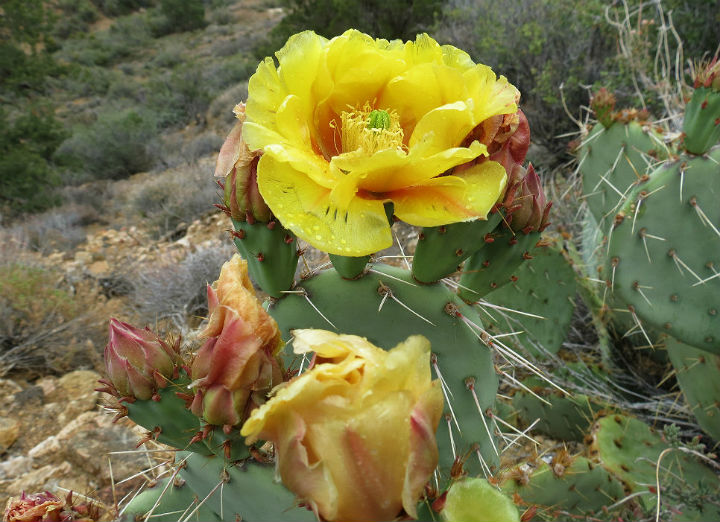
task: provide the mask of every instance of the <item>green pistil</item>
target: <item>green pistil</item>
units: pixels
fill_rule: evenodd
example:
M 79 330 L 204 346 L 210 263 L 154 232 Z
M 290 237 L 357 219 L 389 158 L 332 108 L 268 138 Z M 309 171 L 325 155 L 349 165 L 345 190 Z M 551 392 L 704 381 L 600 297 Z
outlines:
M 388 112 L 384 110 L 374 110 L 370 112 L 368 119 L 368 128 L 371 129 L 385 130 L 389 129 L 391 124 L 391 120 L 390 116 Z

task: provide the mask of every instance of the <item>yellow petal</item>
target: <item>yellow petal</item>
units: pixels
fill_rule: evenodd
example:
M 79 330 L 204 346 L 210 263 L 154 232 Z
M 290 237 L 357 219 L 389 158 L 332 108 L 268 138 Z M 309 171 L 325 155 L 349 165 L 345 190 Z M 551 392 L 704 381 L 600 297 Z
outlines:
M 413 67 L 389 81 L 378 101 L 378 107 L 389 107 L 398 112 L 401 124 L 406 132 L 406 136 L 410 135 L 418 121 L 432 109 L 466 99 L 462 73 L 456 69 L 441 64 L 429 63 L 423 63 Z
M 466 148 L 460 147 L 436 150 L 434 142 L 434 135 L 430 134 L 423 142 L 416 145 L 409 154 L 397 149 L 387 149 L 368 156 L 361 153 L 347 153 L 333 158 L 331 164 L 341 170 L 348 172 L 353 176 L 346 183 L 354 182 L 354 187 L 370 192 L 382 194 L 423 183 L 428 180 L 439 175 L 456 166 L 470 161 L 487 152 L 486 147 L 476 141 Z
M 426 113 L 417 124 L 409 141 L 409 146 L 412 147 L 428 136 L 432 134 L 432 142 L 431 152 L 436 152 L 448 148 L 457 147 L 470 132 L 479 122 L 475 120 L 472 108 L 465 102 L 459 101 L 454 103 L 441 106 Z
M 258 185 L 263 198 L 284 226 L 315 247 L 330 253 L 349 256 L 363 256 L 388 247 L 392 244 L 392 237 L 382 201 L 353 198 L 345 212 L 341 212 L 331 203 L 329 190 L 319 185 L 303 173 L 294 168 L 291 164 L 278 160 L 274 154 L 264 154 L 258 165 Z
M 423 185 L 397 191 L 391 194 L 392 199 L 395 204 L 395 215 L 410 224 L 418 226 L 437 226 L 445 224 L 484 218 L 501 195 L 507 180 L 504 168 L 496 162 L 487 161 L 473 167 L 456 176 L 444 176 L 430 180 Z
M 338 361 L 346 358 L 352 354 L 359 356 L 368 361 L 372 361 L 379 365 L 387 356 L 387 352 L 373 345 L 363 337 L 348 335 L 343 335 L 319 329 L 298 329 L 293 331 L 293 349 L 296 354 L 308 353 L 313 351 L 323 358 Z

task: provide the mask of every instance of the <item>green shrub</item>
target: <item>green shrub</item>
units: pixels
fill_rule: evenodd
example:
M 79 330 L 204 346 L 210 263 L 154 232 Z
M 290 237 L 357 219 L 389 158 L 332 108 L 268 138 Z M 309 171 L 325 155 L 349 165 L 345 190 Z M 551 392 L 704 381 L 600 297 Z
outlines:
M 152 4 L 152 0 L 93 0 L 93 2 L 101 12 L 107 16 L 114 17 L 128 14 L 142 7 L 148 7 Z
M 153 31 L 156 36 L 160 36 L 180 32 L 190 31 L 203 28 L 206 24 L 205 17 L 205 10 L 202 0 L 160 0 L 160 4 L 159 9 L 156 15 L 152 17 L 152 23 Z
M 96 179 L 119 179 L 150 168 L 155 164 L 155 156 L 157 144 L 157 126 L 154 118 L 144 113 L 139 113 L 133 110 L 127 110 L 119 113 L 111 112 L 101 114 L 96 122 L 91 126 L 77 129 L 73 136 L 62 144 L 55 155 L 58 162 L 69 168 L 71 172 L 69 176 L 77 180 Z
M 468 51 L 476 61 L 490 65 L 499 74 L 505 75 L 522 93 L 522 107 L 529 119 L 532 131 L 532 139 L 558 152 L 564 149 L 564 141 L 555 139 L 557 135 L 574 130 L 574 124 L 567 116 L 562 105 L 561 88 L 568 107 L 575 108 L 587 103 L 587 91 L 581 86 L 591 84 L 598 79 L 608 60 L 615 55 L 614 31 L 604 20 L 605 1 L 597 0 L 582 2 L 575 0 L 529 0 L 513 1 L 476 0 L 470 4 L 455 2 L 449 5 L 438 28 L 439 38 Z
M 25 211 L 38 211 L 49 207 L 58 202 L 58 198 L 53 193 L 53 189 L 59 182 L 59 177 L 50 165 L 49 160 L 66 135 L 62 125 L 55 119 L 51 107 L 40 105 L 27 107 L 27 112 L 12 120 L 0 110 L 0 128 L 5 129 L 0 135 L 0 205 L 10 214 Z
M 152 38 L 151 30 L 145 16 L 141 14 L 135 14 L 119 18 L 109 29 L 81 37 L 69 39 L 64 42 L 57 56 L 70 63 L 91 66 L 106 66 L 114 64 L 121 60 L 132 57 L 135 53 L 147 47 Z
M 12 263 L 1 268 L 0 275 L 0 307 L 5 313 L 0 326 L 0 347 L 7 349 L 13 345 L 33 335 L 40 324 L 46 322 L 48 318 L 52 317 L 59 322 L 70 319 L 79 313 L 79 308 L 68 291 L 58 287 L 58 274 L 37 266 L 32 266 L 22 263 Z
M 268 38 L 258 44 L 255 51 L 258 58 L 271 55 L 284 44 L 288 37 L 303 30 L 310 29 L 326 37 L 335 36 L 350 28 L 354 28 L 378 38 L 412 40 L 418 32 L 426 31 L 433 23 L 443 6 L 443 0 L 281 0 L 288 13 L 271 32 Z
M 53 28 L 53 35 L 57 38 L 64 39 L 87 32 L 91 24 L 97 20 L 98 16 L 98 9 L 88 0 L 60 0 L 57 5 L 62 14 L 56 22 Z
M 195 166 L 185 166 L 169 170 L 142 181 L 134 182 L 132 186 L 123 191 L 122 197 L 126 198 L 123 206 L 120 210 L 132 221 L 140 220 L 158 237 L 173 231 L 180 223 L 188 223 L 213 210 L 213 204 L 218 200 L 217 188 L 212 179 L 208 178 L 206 169 L 199 168 Z M 177 155 L 182 155 L 183 151 L 178 151 Z

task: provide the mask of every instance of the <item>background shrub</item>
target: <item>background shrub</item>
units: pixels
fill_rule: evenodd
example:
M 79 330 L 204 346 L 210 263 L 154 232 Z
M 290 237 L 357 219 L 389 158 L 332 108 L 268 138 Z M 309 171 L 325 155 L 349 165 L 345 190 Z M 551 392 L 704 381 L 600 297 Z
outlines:
M 137 112 L 132 109 L 117 113 L 111 112 L 101 114 L 93 125 L 79 129 L 59 147 L 55 156 L 67 169 L 65 175 L 66 179 L 77 182 L 93 178 L 100 179 L 120 179 L 135 173 L 150 169 L 154 164 L 158 146 L 157 126 L 153 117 L 145 112 Z
M 189 223 L 206 213 L 214 211 L 213 204 L 219 200 L 217 186 L 209 173 L 212 168 L 212 158 L 199 164 L 189 165 L 171 169 L 161 173 L 149 175 L 145 180 L 135 180 L 130 184 L 117 186 L 112 197 L 118 206 L 118 210 L 130 221 L 140 220 L 158 237 L 171 233 L 182 223 Z M 182 154 L 178 149 L 177 154 Z
M 35 105 L 27 108 L 27 112 L 12 119 L 0 108 L 0 128 L 5 129 L 0 135 L 0 207 L 4 207 L 4 212 L 13 213 L 24 211 L 39 211 L 57 203 L 59 198 L 53 194 L 52 189 L 59 184 L 59 177 L 50 164 L 50 159 L 58 146 L 66 135 L 62 126 L 54 117 L 52 109 L 46 105 Z
M 268 38 L 256 46 L 256 57 L 261 58 L 271 55 L 282 46 L 291 35 L 306 29 L 310 29 L 326 37 L 333 37 L 350 28 L 354 28 L 376 37 L 388 39 L 414 39 L 417 33 L 427 31 L 441 11 L 444 1 L 440 0 L 281 0 L 281 4 L 288 13 L 271 32 Z
M 169 261 L 163 265 L 154 264 L 140 267 L 126 279 L 132 282 L 133 288 L 130 301 L 136 306 L 138 314 L 149 322 L 168 321 L 173 329 L 186 333 L 189 329 L 199 324 L 202 318 L 207 316 L 207 285 L 218 278 L 221 266 L 234 253 L 234 247 L 229 241 L 217 241 L 196 248 L 179 261 Z
M 153 31 L 156 36 L 160 36 L 177 32 L 181 32 L 190 31 L 202 28 L 206 26 L 204 5 L 202 0 L 160 0 L 158 16 L 152 16 L 152 21 Z

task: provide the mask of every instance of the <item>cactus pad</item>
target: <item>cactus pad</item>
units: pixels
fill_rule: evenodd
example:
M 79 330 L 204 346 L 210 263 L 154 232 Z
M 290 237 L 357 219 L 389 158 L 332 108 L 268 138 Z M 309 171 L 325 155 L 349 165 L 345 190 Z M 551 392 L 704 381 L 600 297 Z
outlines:
M 268 223 L 232 220 L 235 230 L 233 234 L 235 244 L 239 252 L 248 263 L 248 269 L 251 277 L 265 292 L 274 297 L 280 297 L 283 291 L 287 290 L 292 286 L 299 257 L 297 253 L 297 243 L 293 234 L 276 221 L 272 221 Z
M 656 162 L 655 158 L 664 147 L 657 132 L 641 125 L 637 120 L 626 124 L 617 122 L 606 128 L 602 125 L 596 125 L 585 140 L 581 148 L 579 163 L 583 186 L 583 195 L 593 216 L 598 223 L 607 223 L 606 217 L 612 218 L 623 203 L 629 188 L 639 181 L 651 165 Z
M 504 320 L 500 318 L 500 312 L 492 310 L 492 315 L 500 320 L 492 325 L 501 331 L 523 331 L 523 333 L 512 337 L 507 341 L 523 347 L 534 354 L 542 357 L 545 351 L 556 354 L 565 340 L 572 318 L 577 290 L 574 270 L 561 251 L 555 248 L 538 248 L 533 251 L 533 259 L 520 265 L 515 272 L 517 280 L 486 295 L 485 299 L 492 304 L 540 316 L 539 318 L 509 313 Z
M 609 244 L 608 263 L 604 272 L 615 295 L 621 298 L 639 318 L 689 344 L 714 353 L 720 353 L 720 276 L 720 208 L 717 203 L 720 199 L 720 147 L 716 147 L 705 157 L 682 159 L 659 168 L 651 174 L 649 181 L 637 186 L 620 212 L 625 217 L 612 231 Z
M 720 441 L 720 356 L 701 350 L 680 342 L 668 336 L 665 343 L 669 357 L 674 367 L 678 383 L 685 397 L 686 401 L 701 427 L 716 441 Z
M 542 459 L 534 469 L 525 463 L 503 474 L 502 491 L 512 495 L 524 505 L 536 506 L 538 515 L 553 516 L 561 520 L 570 518 L 567 513 L 574 515 L 589 515 L 599 511 L 623 497 L 624 493 L 622 484 L 603 468 L 580 456 L 570 458 L 565 449 L 560 449 L 549 464 Z
M 640 420 L 619 415 L 600 418 L 594 426 L 592 435 L 591 456 L 598 459 L 603 466 L 624 481 L 631 492 L 639 494 L 639 502 L 648 511 L 655 508 L 657 500 L 655 489 L 657 464 L 662 452 L 671 448 L 660 436 Z M 660 463 L 659 478 L 662 494 L 666 497 L 677 497 L 688 490 L 707 491 L 708 498 L 717 498 L 720 493 L 720 481 L 713 471 L 695 459 L 677 449 L 665 453 Z M 714 520 L 719 515 L 717 506 L 707 504 L 706 509 L 702 506 L 687 506 L 684 519 L 689 520 L 690 513 L 697 510 L 704 511 L 705 520 Z

